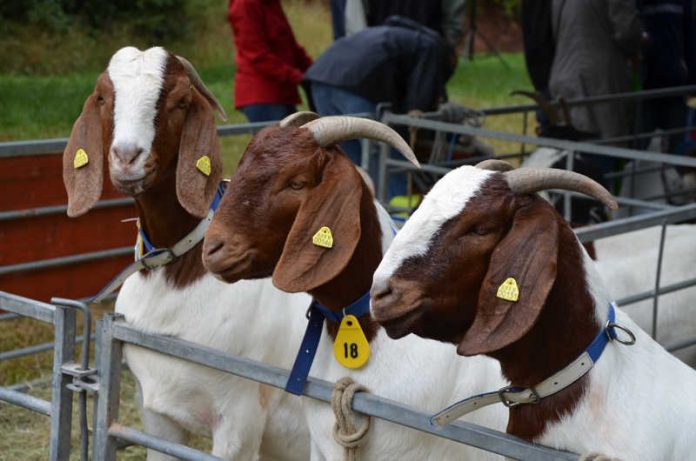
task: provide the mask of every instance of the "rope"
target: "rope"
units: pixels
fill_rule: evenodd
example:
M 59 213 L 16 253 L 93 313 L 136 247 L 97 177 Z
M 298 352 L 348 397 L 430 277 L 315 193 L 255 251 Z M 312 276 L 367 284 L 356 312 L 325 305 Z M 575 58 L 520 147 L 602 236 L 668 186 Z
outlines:
M 363 386 L 355 382 L 349 377 L 345 377 L 337 381 L 332 393 L 332 400 L 331 404 L 336 420 L 333 430 L 333 436 L 335 441 L 345 448 L 345 461 L 358 461 L 358 450 L 362 444 L 369 429 L 370 423 L 370 419 L 368 416 L 364 417 L 363 422 L 359 428 L 356 428 L 355 423 L 356 416 L 352 409 L 352 401 L 353 397 L 356 392 L 365 392 L 368 390 Z
M 602 454 L 592 452 L 581 455 L 578 460 L 579 461 L 621 461 L 617 458 L 610 457 Z

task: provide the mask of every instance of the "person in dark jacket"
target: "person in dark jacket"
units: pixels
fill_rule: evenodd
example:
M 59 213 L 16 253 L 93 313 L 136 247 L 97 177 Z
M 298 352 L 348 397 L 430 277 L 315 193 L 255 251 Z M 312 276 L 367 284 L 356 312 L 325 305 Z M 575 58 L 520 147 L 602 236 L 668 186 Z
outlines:
M 646 90 L 696 84 L 696 36 L 694 32 L 694 21 L 691 0 L 640 0 L 638 4 L 641 18 L 647 37 L 642 49 L 643 55 L 641 77 L 642 88 Z M 657 128 L 666 129 L 682 127 L 687 121 L 687 107 L 683 96 L 644 100 L 641 104 L 639 132 L 649 132 Z M 684 135 L 676 134 L 668 137 L 667 152 L 678 153 L 678 146 Z
M 274 120 L 278 120 L 296 111 L 296 107 L 301 101 L 298 91 L 298 85 L 302 82 L 304 73 L 313 61 L 295 39 L 293 32 L 283 11 L 279 0 L 229 0 L 228 9 L 228 20 L 232 28 L 236 50 L 236 65 L 234 96 L 235 108 L 243 111 L 250 122 Z
M 354 34 L 335 41 L 315 62 L 305 73 L 305 77 L 310 83 L 313 102 L 320 115 L 335 115 L 368 112 L 374 113 L 379 102 L 391 103 L 393 112 L 404 113 L 412 110 L 429 111 L 436 110 L 439 103 L 446 100 L 445 85 L 454 68 L 446 42 L 438 33 L 407 18 L 394 16 L 387 19 L 384 25 L 366 28 Z M 405 175 L 392 175 L 389 187 L 389 196 L 402 195 L 406 190 Z M 361 158 L 360 142 L 350 141 L 341 145 L 353 162 L 359 165 Z

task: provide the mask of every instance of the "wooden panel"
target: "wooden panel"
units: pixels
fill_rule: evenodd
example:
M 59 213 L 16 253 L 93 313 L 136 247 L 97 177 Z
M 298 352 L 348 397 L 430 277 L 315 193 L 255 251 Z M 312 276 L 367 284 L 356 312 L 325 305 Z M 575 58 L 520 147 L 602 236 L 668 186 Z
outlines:
M 133 217 L 137 215 L 133 205 L 93 210 L 83 217 L 72 219 L 63 214 L 30 217 L 0 222 L 0 265 L 11 265 L 134 245 L 137 230 L 133 222 L 121 223 L 122 219 Z M 96 294 L 102 287 L 133 260 L 130 254 L 122 256 L 64 266 L 35 270 L 0 276 L 0 290 L 47 302 L 53 296 L 72 298 L 82 298 Z M 0 211 L 21 210 L 66 204 L 67 198 L 62 179 L 62 153 L 58 154 L 0 158 Z M 123 197 L 115 191 L 105 176 L 103 198 Z
M 44 302 L 49 302 L 51 297 L 56 296 L 74 299 L 78 299 L 94 295 L 107 283 L 133 260 L 131 255 L 72 265 L 25 272 L 0 276 L 0 291 L 4 291 Z
M 120 222 L 124 219 L 137 216 L 135 208 L 131 205 L 93 210 L 87 214 L 78 218 L 69 218 L 64 215 L 48 215 L 0 222 L 0 265 L 14 264 L 72 255 L 134 245 L 137 233 L 135 222 Z
M 0 196 L 0 211 L 6 211 L 66 204 L 67 198 L 62 179 L 62 153 L 55 154 L 15 157 L 0 157 L 0 183 L 3 192 Z M 102 198 L 115 198 L 124 196 L 115 191 L 107 175 L 104 179 L 104 190 Z

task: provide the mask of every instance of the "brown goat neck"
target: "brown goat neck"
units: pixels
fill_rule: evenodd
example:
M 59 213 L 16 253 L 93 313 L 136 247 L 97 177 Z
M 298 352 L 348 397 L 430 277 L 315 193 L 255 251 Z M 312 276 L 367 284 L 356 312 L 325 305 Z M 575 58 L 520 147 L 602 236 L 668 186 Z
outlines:
M 336 313 L 340 313 L 344 307 L 349 305 L 369 291 L 372 283 L 372 275 L 381 261 L 382 255 L 381 239 L 382 235 L 376 209 L 373 202 L 373 197 L 365 184 L 361 200 L 360 218 L 361 232 L 360 239 L 350 261 L 337 277 L 309 292 L 316 300 Z M 369 342 L 374 338 L 378 330 L 379 326 L 369 313 L 357 318 Z M 335 338 L 339 325 L 327 319 L 327 329 L 332 338 Z
M 167 248 L 172 246 L 193 230 L 200 220 L 187 212 L 179 203 L 177 199 L 175 181 L 173 175 L 135 197 L 136 205 L 138 210 L 140 225 L 150 241 L 157 248 Z M 202 246 L 200 242 L 185 254 L 168 264 L 164 269 L 166 279 L 177 288 L 181 289 L 191 284 L 203 276 L 206 272 L 201 259 Z
M 565 367 L 583 352 L 596 335 L 600 327 L 595 316 L 594 301 L 590 294 L 584 277 L 582 252 L 571 229 L 564 224 L 560 224 L 557 277 L 536 323 L 528 333 L 519 340 L 503 349 L 490 355 L 500 361 L 503 373 L 513 386 L 532 387 Z M 532 442 L 543 433 L 547 424 L 555 422 L 575 409 L 587 386 L 587 375 L 565 389 L 532 405 L 523 405 L 511 408 L 507 432 Z

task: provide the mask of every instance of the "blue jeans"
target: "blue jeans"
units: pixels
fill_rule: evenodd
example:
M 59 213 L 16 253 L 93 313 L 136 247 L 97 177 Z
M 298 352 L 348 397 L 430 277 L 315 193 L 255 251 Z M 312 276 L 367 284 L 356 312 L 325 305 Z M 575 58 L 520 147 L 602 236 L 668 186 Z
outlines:
M 241 107 L 240 109 L 246 116 L 249 122 L 259 122 L 280 120 L 289 115 L 296 112 L 296 108 L 294 105 L 274 104 L 254 104 Z
M 318 82 L 312 81 L 311 88 L 312 100 L 317 111 L 321 116 L 338 115 L 369 112 L 373 114 L 376 110 L 376 104 L 361 96 L 350 92 L 338 87 Z M 389 174 L 388 193 L 389 200 L 396 195 L 405 195 L 407 190 L 407 178 L 405 173 Z M 352 161 L 357 165 L 361 165 L 361 144 L 359 140 L 351 140 L 339 144 Z M 378 158 L 372 158 L 370 162 L 369 174 L 373 179 L 377 177 L 378 171 Z M 393 149 L 390 152 L 390 158 L 403 159 L 403 155 Z

